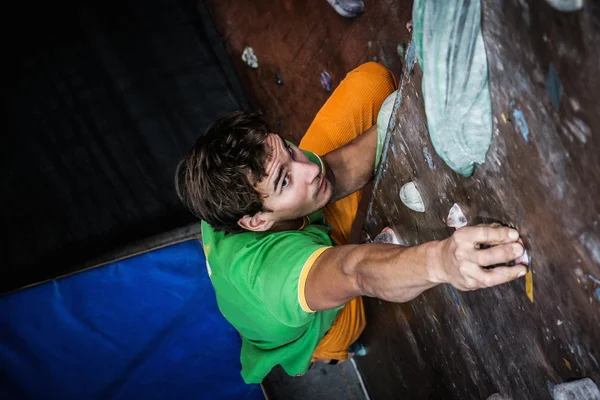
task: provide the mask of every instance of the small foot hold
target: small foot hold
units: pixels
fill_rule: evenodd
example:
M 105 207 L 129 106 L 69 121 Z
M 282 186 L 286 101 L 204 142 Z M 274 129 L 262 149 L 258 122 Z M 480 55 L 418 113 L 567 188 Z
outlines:
M 329 73 L 325 71 L 322 71 L 320 75 L 320 79 L 321 85 L 324 90 L 328 92 L 330 92 L 332 88 L 332 79 Z
M 347 18 L 354 18 L 361 14 L 365 8 L 363 0 L 326 0 L 340 16 Z
M 353 356 L 363 356 L 367 355 L 368 352 L 366 347 L 360 343 L 359 342 L 355 342 L 349 347 L 348 352 Z
M 400 190 L 400 198 L 403 204 L 409 208 L 414 211 L 421 212 L 425 212 L 425 205 L 421 196 L 414 182 L 411 181 L 403 185 Z
M 450 210 L 447 218 L 445 222 L 447 226 L 457 228 L 457 229 L 466 226 L 468 222 L 466 217 L 458 204 L 455 203 Z
M 495 393 L 488 397 L 486 400 L 509 400 L 509 398 L 505 397 L 498 393 Z
M 595 383 L 589 378 L 586 378 L 559 384 L 554 386 L 552 391 L 553 399 L 556 400 L 600 400 L 600 391 Z
M 400 245 L 402 243 L 401 242 L 394 231 L 389 227 L 385 227 L 375 238 L 372 242 L 379 243 L 388 243 Z
M 254 52 L 252 48 L 248 46 L 246 46 L 243 51 L 241 57 L 244 62 L 249 66 L 254 69 L 257 69 L 259 65 L 258 59 Z
M 531 263 L 531 258 L 527 250 L 525 250 L 522 256 L 521 256 L 517 259 L 514 261 L 515 265 L 521 264 L 525 266 L 529 267 Z

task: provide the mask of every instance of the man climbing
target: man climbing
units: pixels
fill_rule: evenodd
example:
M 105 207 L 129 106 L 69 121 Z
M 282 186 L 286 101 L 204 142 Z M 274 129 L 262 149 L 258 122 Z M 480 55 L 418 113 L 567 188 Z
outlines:
M 252 113 L 235 112 L 216 121 L 196 143 L 179 165 L 176 174 L 177 192 L 183 203 L 202 220 L 202 240 L 207 260 L 207 268 L 215 290 L 220 310 L 242 337 L 242 376 L 247 383 L 259 383 L 277 363 L 290 375 L 303 375 L 314 360 L 347 360 L 349 346 L 357 340 L 366 325 L 362 296 L 376 297 L 391 302 L 406 302 L 438 284 L 450 284 L 460 290 L 473 290 L 501 284 L 525 275 L 525 266 L 482 268 L 490 265 L 507 263 L 523 254 L 518 232 L 506 227 L 484 225 L 460 228 L 450 238 L 410 247 L 381 243 L 349 244 L 350 231 L 362 194 L 361 189 L 372 179 L 377 144 L 376 120 L 383 101 L 398 88 L 395 77 L 380 64 L 369 62 L 348 73 L 319 112 L 297 147 L 273 133 L 260 117 Z

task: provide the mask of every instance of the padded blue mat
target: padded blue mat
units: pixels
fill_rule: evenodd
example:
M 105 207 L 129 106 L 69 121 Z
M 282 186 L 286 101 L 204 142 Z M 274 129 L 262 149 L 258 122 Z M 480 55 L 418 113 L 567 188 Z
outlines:
M 0 399 L 265 399 L 259 385 L 245 385 L 241 378 L 239 357 L 241 342 L 237 333 L 218 311 L 213 290 L 206 271 L 204 255 L 199 240 L 190 240 L 8 294 L 0 298 Z

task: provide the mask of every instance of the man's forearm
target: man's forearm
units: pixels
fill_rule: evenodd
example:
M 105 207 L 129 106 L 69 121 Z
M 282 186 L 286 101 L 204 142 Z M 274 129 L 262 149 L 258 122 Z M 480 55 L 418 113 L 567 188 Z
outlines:
M 456 230 L 451 237 L 440 241 L 434 241 L 411 247 L 405 247 L 392 244 L 371 243 L 367 244 L 339 246 L 326 250 L 317 259 L 308 276 L 305 289 L 307 303 L 314 310 L 322 310 L 337 307 L 360 295 L 379 298 L 393 302 L 404 302 L 412 299 L 424 291 L 441 283 L 448 283 L 460 290 L 473 290 L 498 285 L 525 276 L 527 269 L 524 265 L 506 265 L 510 261 L 518 259 L 524 254 L 524 247 L 518 241 L 519 235 L 516 230 L 492 224 L 473 227 L 466 227 Z M 494 268 L 484 268 L 493 264 Z M 489 245 L 484 247 L 477 244 Z
M 373 126 L 351 142 L 338 149 L 326 154 L 323 158 L 328 167 L 331 174 L 328 177 L 334 185 L 334 195 L 331 201 L 333 202 L 342 198 L 364 187 L 373 177 L 373 167 L 375 159 L 377 142 L 377 135 L 376 126 Z
M 411 300 L 426 290 L 442 282 L 436 270 L 439 262 L 438 242 L 429 242 L 418 246 L 410 247 L 404 247 L 388 244 L 371 244 L 358 246 L 349 256 L 346 267 L 350 269 L 356 278 L 358 290 L 360 295 L 379 298 L 385 300 L 397 302 L 403 302 Z
M 306 297 L 311 309 L 318 310 L 333 308 L 345 303 L 354 297 L 361 296 L 375 297 L 394 302 L 409 301 L 424 291 L 441 282 L 440 275 L 433 271 L 439 264 L 435 257 L 439 257 L 437 246 L 439 242 L 430 242 L 418 246 L 406 247 L 390 244 L 371 243 L 367 244 L 339 246 L 329 249 L 320 256 L 308 277 L 306 288 Z

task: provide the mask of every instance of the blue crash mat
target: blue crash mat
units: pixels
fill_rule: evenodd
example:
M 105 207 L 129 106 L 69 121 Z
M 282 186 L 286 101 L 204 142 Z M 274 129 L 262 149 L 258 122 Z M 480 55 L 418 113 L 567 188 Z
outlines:
M 194 239 L 173 245 L 8 294 L 0 298 L 0 399 L 265 399 L 259 385 L 245 385 L 241 378 L 239 357 L 241 342 L 238 334 L 218 311 L 213 290 L 206 271 L 204 254 L 199 241 Z

